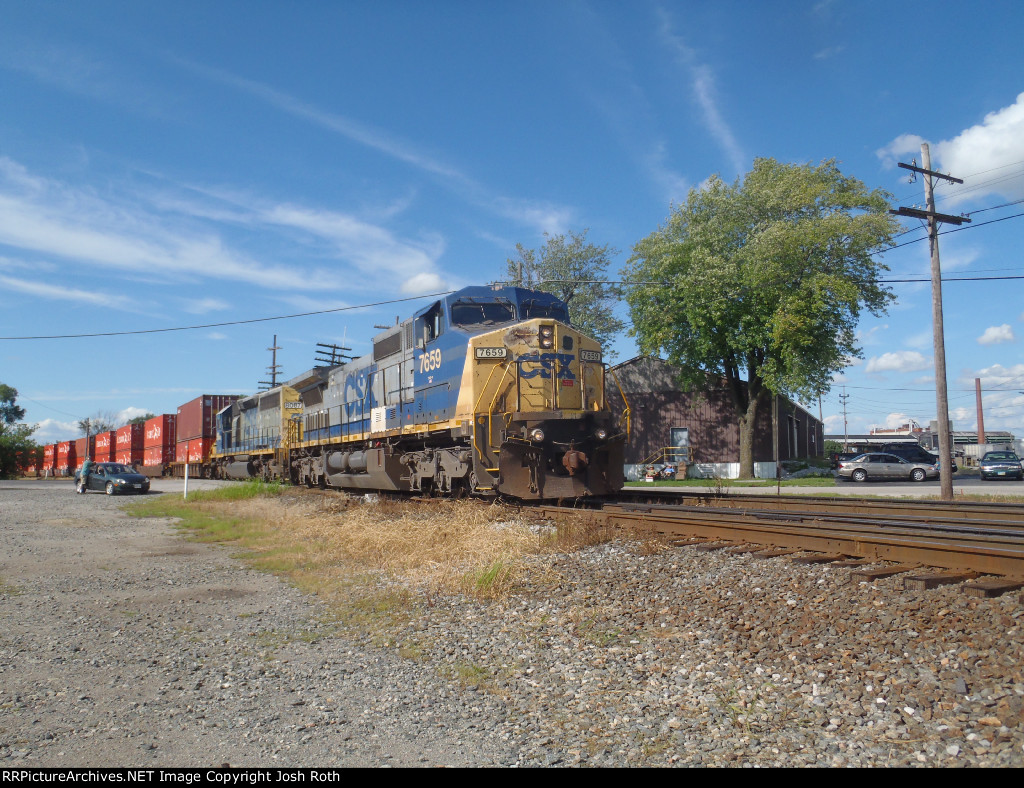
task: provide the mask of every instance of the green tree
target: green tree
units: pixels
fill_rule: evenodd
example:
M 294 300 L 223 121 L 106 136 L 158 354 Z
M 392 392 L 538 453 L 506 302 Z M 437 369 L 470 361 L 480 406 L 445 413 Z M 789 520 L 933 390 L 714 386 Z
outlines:
M 128 424 L 133 425 L 144 425 L 146 421 L 155 418 L 155 414 L 151 413 L 147 413 L 143 415 L 133 418 L 129 420 Z
M 665 353 L 670 361 L 685 368 L 683 384 L 708 385 L 709 377 L 726 380 L 739 428 L 741 477 L 753 477 L 753 437 L 758 409 L 776 392 L 809 398 L 829 390 L 832 376 L 861 354 L 855 342 L 855 330 L 862 308 L 876 315 L 884 314 L 893 297 L 878 278 L 887 268 L 873 256 L 891 245 L 899 224 L 888 213 L 889 195 L 841 174 L 833 160 L 816 166 L 783 164 L 771 159 L 756 159 L 752 171 L 730 186 L 715 175 L 675 210 L 663 227 L 637 243 L 625 270 L 626 279 L 638 283 L 627 292 L 639 349 L 653 355 Z
M 16 399 L 18 395 L 17 389 L 5 384 L 0 383 L 0 423 L 7 424 L 13 424 L 23 419 L 25 414 L 25 410 L 16 405 Z
M 25 455 L 38 449 L 38 444 L 30 438 L 36 427 L 17 423 L 25 414 L 24 409 L 16 405 L 17 390 L 5 384 L 0 384 L 0 478 L 9 478 L 17 474 L 17 460 L 19 454 Z
M 583 333 L 597 340 L 604 347 L 625 328 L 623 322 L 614 315 L 613 311 L 622 294 L 620 287 L 605 282 L 611 256 L 617 255 L 619 251 L 606 245 L 600 247 L 586 241 L 588 230 L 578 233 L 551 235 L 545 233 L 546 242 L 537 250 L 527 249 L 521 244 L 516 245 L 516 257 L 507 260 L 507 280 L 510 284 L 537 289 L 555 295 L 568 304 L 570 321 Z M 606 355 L 615 356 L 606 349 Z

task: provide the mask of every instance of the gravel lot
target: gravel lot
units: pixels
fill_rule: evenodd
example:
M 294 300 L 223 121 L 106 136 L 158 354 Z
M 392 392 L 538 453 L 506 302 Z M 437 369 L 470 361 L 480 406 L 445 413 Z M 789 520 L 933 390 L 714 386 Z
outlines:
M 1024 606 L 1018 593 L 990 600 L 967 597 L 958 587 L 905 593 L 897 579 L 850 585 L 845 570 L 682 549 L 653 552 L 638 545 L 615 543 L 569 555 L 533 559 L 532 581 L 522 594 L 502 604 L 434 599 L 397 639 L 416 650 L 383 649 L 325 622 L 320 604 L 270 576 L 249 571 L 224 548 L 186 542 L 167 521 L 130 519 L 121 510 L 122 500 L 99 495 L 75 496 L 68 482 L 0 482 L 0 766 L 535 766 L 553 765 L 900 766 L 1024 766 Z

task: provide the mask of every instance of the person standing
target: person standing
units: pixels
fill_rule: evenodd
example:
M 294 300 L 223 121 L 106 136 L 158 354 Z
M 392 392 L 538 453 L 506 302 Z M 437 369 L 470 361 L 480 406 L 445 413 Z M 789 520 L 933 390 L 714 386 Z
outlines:
M 94 464 L 88 456 L 84 462 L 80 472 L 78 493 L 84 494 L 88 488 L 88 481 L 90 473 Z

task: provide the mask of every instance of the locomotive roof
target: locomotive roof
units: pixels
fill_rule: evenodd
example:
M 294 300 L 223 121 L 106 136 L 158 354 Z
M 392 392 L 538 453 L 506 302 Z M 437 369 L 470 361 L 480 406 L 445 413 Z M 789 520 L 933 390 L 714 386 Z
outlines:
M 451 304 L 460 300 L 473 299 L 478 299 L 485 302 L 503 300 L 510 301 L 518 308 L 524 302 L 531 301 L 543 304 L 556 304 L 565 307 L 564 301 L 551 294 L 543 291 L 513 286 L 494 285 L 496 286 L 469 286 L 442 297 L 440 300 L 445 303 L 446 308 L 450 308 Z M 431 308 L 432 304 L 417 311 L 414 316 L 417 317 Z

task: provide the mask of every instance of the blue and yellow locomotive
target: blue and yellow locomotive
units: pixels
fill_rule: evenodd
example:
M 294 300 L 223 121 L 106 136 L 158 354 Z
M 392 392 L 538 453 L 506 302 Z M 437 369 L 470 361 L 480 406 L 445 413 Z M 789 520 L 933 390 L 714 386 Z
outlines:
M 311 486 L 430 493 L 446 495 L 500 493 L 523 499 L 550 499 L 609 494 L 622 487 L 624 439 L 605 397 L 605 368 L 599 344 L 570 326 L 566 305 L 550 294 L 516 287 L 468 287 L 438 300 L 373 338 L 373 353 L 339 366 L 315 368 L 282 386 L 239 401 L 219 414 L 214 476 L 280 478 Z

